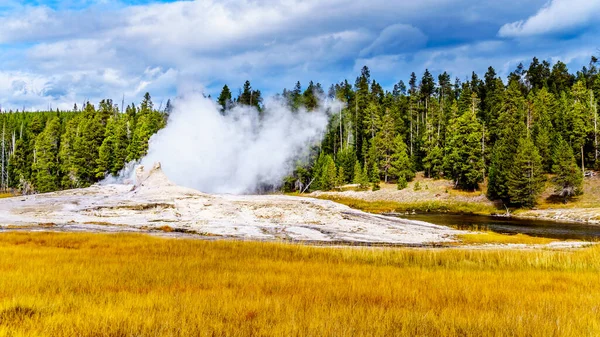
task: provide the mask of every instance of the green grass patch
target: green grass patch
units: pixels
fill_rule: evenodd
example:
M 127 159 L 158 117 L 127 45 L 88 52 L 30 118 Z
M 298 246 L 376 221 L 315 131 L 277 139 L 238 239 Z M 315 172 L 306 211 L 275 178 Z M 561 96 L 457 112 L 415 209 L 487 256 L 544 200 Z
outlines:
M 329 194 L 316 196 L 316 198 L 334 201 L 366 212 L 379 214 L 384 213 L 396 213 L 415 212 L 419 213 L 434 212 L 438 212 L 462 214 L 468 214 L 489 215 L 499 212 L 496 208 L 492 206 L 484 204 L 472 202 L 444 201 L 432 200 L 428 201 L 408 202 L 403 202 L 380 200 L 370 201 Z

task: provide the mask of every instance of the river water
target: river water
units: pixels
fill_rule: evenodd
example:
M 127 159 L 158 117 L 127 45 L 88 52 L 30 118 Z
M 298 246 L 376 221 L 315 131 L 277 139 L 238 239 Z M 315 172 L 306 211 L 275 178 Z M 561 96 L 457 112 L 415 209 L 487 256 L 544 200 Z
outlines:
M 406 219 L 417 220 L 464 230 L 489 230 L 495 232 L 506 234 L 514 234 L 521 233 L 532 236 L 562 239 L 571 239 L 593 241 L 600 241 L 600 226 L 587 225 L 585 224 L 530 220 L 472 215 L 461 215 L 439 214 L 433 213 L 431 214 L 403 215 L 401 217 Z

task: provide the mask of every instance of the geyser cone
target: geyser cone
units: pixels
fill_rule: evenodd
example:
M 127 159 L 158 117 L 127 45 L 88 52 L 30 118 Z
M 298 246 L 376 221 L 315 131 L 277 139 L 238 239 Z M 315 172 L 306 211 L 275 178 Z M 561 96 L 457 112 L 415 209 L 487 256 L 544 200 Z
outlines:
M 326 106 L 311 112 L 304 110 L 293 112 L 283 103 L 274 99 L 267 101 L 263 110 L 259 113 L 254 107 L 244 106 L 236 106 L 222 114 L 215 102 L 198 94 L 184 96 L 175 103 L 166 128 L 160 131 L 151 139 L 148 154 L 140 163 L 146 167 L 160 161 L 165 174 L 176 184 L 196 189 L 208 193 L 224 193 L 235 194 L 254 193 L 264 186 L 278 187 L 286 175 L 290 174 L 298 160 L 308 157 L 308 146 L 320 141 L 327 123 Z

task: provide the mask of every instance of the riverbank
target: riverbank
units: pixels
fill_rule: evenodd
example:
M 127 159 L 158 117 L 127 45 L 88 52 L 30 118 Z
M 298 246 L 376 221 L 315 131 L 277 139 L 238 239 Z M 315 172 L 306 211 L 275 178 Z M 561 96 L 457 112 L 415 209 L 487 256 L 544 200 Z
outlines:
M 600 269 L 600 246 L 571 251 L 527 250 L 470 250 L 456 249 L 434 250 L 363 248 L 346 249 L 259 242 L 213 241 L 156 238 L 137 234 L 37 233 L 1 233 L 0 238 L 0 335 L 25 336 L 119 336 L 140 335 L 197 336 L 223 335 L 338 336 L 586 336 L 600 335 L 600 320 L 597 309 L 600 302 L 600 284 L 596 280 Z
M 440 179 L 436 180 L 423 177 L 420 172 L 415 179 L 404 190 L 398 190 L 396 185 L 381 183 L 381 189 L 377 191 L 357 191 L 349 190 L 341 192 L 314 192 L 308 195 L 320 199 L 331 200 L 366 212 L 378 214 L 396 213 L 401 214 L 424 213 L 446 213 L 506 216 L 507 211 L 502 204 L 494 203 L 486 197 L 486 186 L 482 185 L 480 190 L 471 192 L 455 190 L 451 181 Z M 531 219 L 564 222 L 570 222 L 600 225 L 600 176 L 586 178 L 584 184 L 584 194 L 565 204 L 560 200 L 553 196 L 553 185 L 547 181 L 545 190 L 538 199 L 538 204 L 535 209 L 511 209 L 510 213 L 512 217 L 523 219 Z
M 550 209 L 520 210 L 516 211 L 512 216 L 519 219 L 526 219 L 550 221 L 580 223 L 600 226 L 600 208 L 572 208 L 554 209 L 550 208 Z

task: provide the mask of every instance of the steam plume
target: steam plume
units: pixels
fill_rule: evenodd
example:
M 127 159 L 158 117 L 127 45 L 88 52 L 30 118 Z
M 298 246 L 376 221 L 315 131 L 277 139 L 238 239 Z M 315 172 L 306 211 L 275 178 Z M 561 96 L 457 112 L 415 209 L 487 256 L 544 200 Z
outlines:
M 295 161 L 305 154 L 309 144 L 320 141 L 327 123 L 326 107 L 310 112 L 303 110 L 294 113 L 279 100 L 271 99 L 266 102 L 262 118 L 255 108 L 244 106 L 235 106 L 223 116 L 215 103 L 199 94 L 191 94 L 177 100 L 166 127 L 151 138 L 147 156 L 142 159 L 141 164 L 147 167 L 159 161 L 166 175 L 175 183 L 209 193 L 225 193 L 238 194 L 255 192 L 258 187 L 265 185 L 278 186 L 284 177 L 293 170 Z

